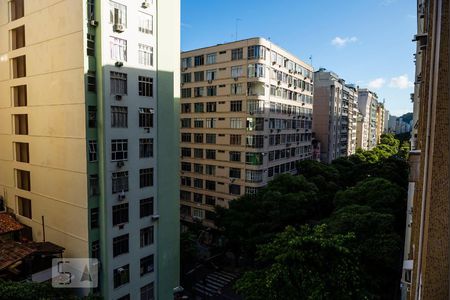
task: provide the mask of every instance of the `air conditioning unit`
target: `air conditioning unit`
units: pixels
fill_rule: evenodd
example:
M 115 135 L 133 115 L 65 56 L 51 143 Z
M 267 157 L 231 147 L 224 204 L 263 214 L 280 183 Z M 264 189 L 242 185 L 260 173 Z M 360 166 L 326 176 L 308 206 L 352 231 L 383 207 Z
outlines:
M 182 70 L 183 72 L 187 70 L 188 68 L 187 67 L 183 67 Z
M 141 6 L 143 7 L 141 8 L 148 8 L 150 4 L 149 3 L 148 1 L 144 1 Z
M 118 201 L 124 201 L 126 198 L 125 192 L 123 190 L 119 193 L 118 197 Z
M 126 270 L 124 268 L 120 267 L 116 270 L 120 273 L 122 273 Z
M 212 80 L 208 80 L 208 82 L 210 85 L 213 81 Z
M 123 66 L 123 62 L 119 61 L 117 61 L 116 63 L 115 61 L 115 66 L 118 67 L 122 67 Z
M 161 215 L 156 214 L 151 216 L 152 221 L 154 221 L 159 220 L 160 216 Z
M 234 81 L 238 81 L 238 77 L 234 77 Z
M 91 26 L 96 27 L 98 26 L 98 21 L 94 20 L 90 20 L 89 23 Z
M 122 95 L 115 95 L 115 99 L 119 101 L 122 100 Z
M 124 32 L 124 26 L 121 24 L 114 24 L 113 26 L 113 30 L 116 32 L 120 32 L 118 33 Z
M 281 81 L 280 80 L 276 83 L 279 85 L 281 85 Z
M 124 161 L 117 161 L 117 165 L 116 163 L 117 168 L 122 168 L 124 165 Z

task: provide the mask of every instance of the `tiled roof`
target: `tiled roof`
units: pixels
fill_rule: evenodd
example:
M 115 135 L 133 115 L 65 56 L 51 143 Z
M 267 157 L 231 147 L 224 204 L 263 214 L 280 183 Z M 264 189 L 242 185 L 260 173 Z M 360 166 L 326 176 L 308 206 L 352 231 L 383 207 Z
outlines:
M 11 240 L 0 241 L 0 271 L 23 259 L 34 252 L 36 250 L 29 248 L 26 244 L 22 244 Z
M 14 217 L 7 213 L 0 213 L 0 235 L 20 230 L 24 228 L 25 227 L 21 223 L 14 219 Z

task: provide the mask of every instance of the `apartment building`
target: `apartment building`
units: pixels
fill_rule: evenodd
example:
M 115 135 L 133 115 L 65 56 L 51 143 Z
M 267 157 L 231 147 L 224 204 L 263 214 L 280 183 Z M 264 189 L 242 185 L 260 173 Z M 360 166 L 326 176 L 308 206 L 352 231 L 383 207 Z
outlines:
M 384 125 L 385 119 L 385 112 L 384 103 L 378 103 L 376 109 L 376 137 L 377 145 L 380 141 L 381 136 L 384 132 L 385 124 Z
M 179 166 L 178 143 L 172 137 L 178 135 L 179 79 L 179 25 L 180 3 L 176 0 L 109 1 L 105 0 L 76 1 L 72 0 L 51 1 L 0 0 L 0 146 L 0 195 L 8 210 L 16 215 L 19 221 L 27 226 L 32 239 L 38 241 L 45 239 L 65 248 L 65 256 L 80 258 L 94 257 L 100 260 L 100 287 L 94 290 L 106 299 L 173 299 L 173 288 L 178 287 L 179 267 L 179 187 L 177 183 Z
M 449 152 L 449 75 L 448 71 L 449 59 L 449 46 L 450 26 L 449 22 L 450 2 L 441 0 L 419 0 L 417 8 L 417 33 L 413 39 L 416 43 L 416 68 L 415 91 L 413 96 L 414 106 L 412 149 L 409 156 L 410 168 L 406 230 L 402 282 L 402 299 L 449 299 L 450 295 L 449 236 Z
M 361 123 L 362 121 L 362 125 L 358 127 L 362 130 L 358 133 L 360 140 L 358 146 L 364 150 L 370 150 L 377 145 L 377 111 L 378 99 L 377 94 L 367 89 L 359 89 L 358 94 L 358 108 L 362 115 Z
M 355 154 L 357 147 L 357 124 L 358 116 L 360 113 L 358 107 L 358 87 L 352 84 L 346 84 L 343 88 L 343 97 L 344 103 L 348 103 L 348 114 L 347 118 L 348 126 L 348 139 L 347 156 Z
M 314 73 L 314 101 L 313 130 L 316 138 L 321 142 L 321 161 L 329 163 L 340 157 L 345 157 L 356 152 L 357 106 L 357 89 L 353 86 L 345 84 L 345 80 L 342 79 L 335 73 L 322 68 Z
M 254 194 L 278 174 L 296 172 L 296 162 L 312 157 L 311 137 L 313 102 L 313 78 L 312 67 L 264 38 L 253 38 L 244 40 L 188 51 L 182 53 L 181 70 L 181 216 L 184 221 L 202 220 L 205 225 L 212 226 L 215 205 L 227 207 L 229 201 L 245 194 Z

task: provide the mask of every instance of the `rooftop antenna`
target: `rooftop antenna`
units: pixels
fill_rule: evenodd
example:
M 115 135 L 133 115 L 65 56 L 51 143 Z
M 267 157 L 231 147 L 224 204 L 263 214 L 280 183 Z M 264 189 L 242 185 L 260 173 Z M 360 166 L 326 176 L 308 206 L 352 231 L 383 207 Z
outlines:
M 311 54 L 309 58 L 311 67 L 313 66 L 313 58 Z
M 236 18 L 235 23 L 235 37 L 237 42 L 238 38 L 238 22 L 243 20 L 239 18 Z

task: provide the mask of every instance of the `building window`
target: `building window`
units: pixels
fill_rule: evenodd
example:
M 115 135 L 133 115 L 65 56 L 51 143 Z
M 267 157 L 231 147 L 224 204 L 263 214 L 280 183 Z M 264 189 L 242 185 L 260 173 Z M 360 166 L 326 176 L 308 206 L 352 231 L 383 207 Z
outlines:
M 142 199 L 140 201 L 140 218 L 143 218 L 148 216 L 153 215 L 153 197 L 148 198 Z
M 204 111 L 204 104 L 202 103 L 194 103 L 194 109 L 195 113 L 203 113 Z
M 204 87 L 195 87 L 194 90 L 194 97 L 200 97 L 204 96 L 204 91 L 205 91 Z
M 182 73 L 181 76 L 181 83 L 187 83 L 191 82 L 191 73 Z
M 126 139 L 117 139 L 111 141 L 111 159 L 112 161 L 116 161 L 127 160 L 128 156 L 128 140 Z
M 181 133 L 181 142 L 185 142 L 189 143 L 191 142 L 191 138 L 192 134 L 190 133 Z
M 191 88 L 190 88 L 182 88 L 181 91 L 181 98 L 189 98 L 193 96 L 191 94 L 192 90 Z
M 217 108 L 217 103 L 215 102 L 207 102 L 206 105 L 206 111 L 209 112 L 216 112 Z
M 241 188 L 240 185 L 234 184 L 230 184 L 229 187 L 229 194 L 236 195 L 240 195 L 241 191 L 240 192 Z
M 147 168 L 145 169 L 140 169 L 140 188 L 149 187 L 149 186 L 153 186 L 153 168 Z
M 266 48 L 265 48 L 262 46 L 256 45 L 258 46 L 249 46 L 248 49 L 248 54 L 247 58 L 250 59 L 265 59 L 266 57 Z
M 242 77 L 244 73 L 243 72 L 243 66 L 232 66 L 231 69 L 231 77 L 235 78 Z
M 230 110 L 233 112 L 238 112 L 242 111 L 242 101 L 238 100 L 240 101 L 231 101 L 230 104 Z
M 181 121 L 181 128 L 191 128 L 191 119 L 189 118 L 182 118 Z
M 217 70 L 215 69 L 213 70 L 207 70 L 206 73 L 206 78 L 208 81 L 213 80 L 217 79 L 216 78 L 216 76 Z
M 203 203 L 203 195 L 198 193 L 194 193 L 193 201 L 197 203 Z M 202 180 L 201 183 L 203 184 Z
M 194 164 L 194 172 L 199 174 L 203 174 L 203 165 L 201 164 Z
M 25 46 L 25 26 L 21 26 L 11 30 L 11 50 L 13 50 L 21 48 Z
M 194 121 L 194 127 L 197 128 L 203 128 L 203 121 L 204 123 L 203 119 L 199 118 L 195 118 Z
M 194 208 L 193 211 L 193 217 L 198 219 L 203 220 L 204 218 L 204 210 L 200 209 L 198 209 Z
M 260 77 L 264 78 L 265 76 L 265 68 L 263 64 L 249 64 L 248 67 L 248 77 L 251 78 L 256 77 Z
M 203 189 L 203 180 L 198 178 L 194 178 L 194 187 L 199 189 Z M 195 196 L 194 194 L 194 198 L 195 200 Z
M 128 264 L 121 267 L 114 269 L 113 273 L 114 281 L 114 288 L 118 288 L 118 287 L 123 285 L 129 282 L 129 266 Z
M 129 234 L 126 234 L 113 238 L 113 257 L 115 257 L 119 255 L 124 254 L 129 252 Z
M 91 34 L 87 34 L 87 55 L 90 56 L 95 56 L 95 35 Z
M 90 196 L 94 196 L 99 195 L 99 179 L 97 174 L 92 174 L 94 175 L 89 175 L 89 194 Z
M 18 85 L 20 86 L 16 86 L 12 87 L 13 98 L 14 100 L 14 106 L 16 107 L 27 106 L 27 86 L 25 85 Z
M 192 58 L 190 57 L 186 58 L 182 58 L 181 61 L 181 67 L 184 69 L 186 69 L 192 66 Z
M 118 193 L 124 191 L 124 192 L 129 190 L 128 177 L 128 171 L 125 171 L 121 172 L 116 172 L 112 173 L 112 193 Z
M 241 145 L 241 135 L 231 134 L 230 137 L 230 145 Z
M 216 182 L 214 181 L 206 180 L 205 183 L 205 189 L 213 191 L 217 190 L 216 189 Z
M 240 162 L 241 160 L 241 153 L 236 151 L 230 151 L 229 154 L 229 160 L 233 162 Z
M 263 171 L 261 170 L 246 170 L 246 181 L 249 182 L 261 182 L 263 179 Z
M 13 21 L 23 17 L 24 15 L 24 0 L 11 0 L 10 2 L 9 0 L 10 10 L 10 21 Z
M 87 78 L 87 87 L 88 91 L 95 92 L 96 92 L 96 75 L 95 71 L 88 71 L 86 76 Z
M 189 103 L 182 103 L 181 106 L 181 113 L 190 113 L 191 111 L 191 104 Z
M 139 13 L 139 23 L 138 28 L 139 32 L 141 32 L 147 34 L 153 34 L 153 16 L 151 15 L 146 14 L 142 13 Z
M 115 72 L 111 71 L 110 74 L 110 93 L 114 95 L 126 95 L 127 93 L 127 74 L 118 72 Z
M 197 143 L 203 143 L 203 137 L 204 135 L 200 133 L 195 133 L 194 136 L 194 142 Z
M 121 224 L 128 223 L 129 219 L 128 213 L 129 209 L 129 205 L 128 203 L 124 203 L 122 204 L 116 205 L 112 207 L 113 219 L 113 226 L 115 226 Z
M 93 162 L 97 161 L 97 141 L 93 140 L 90 140 L 89 143 L 89 162 Z
M 153 78 L 150 77 L 138 76 L 139 90 L 139 96 L 153 97 Z
M 150 273 L 154 271 L 154 254 L 150 255 L 140 259 L 140 276 Z
M 18 206 L 19 212 L 18 210 L 19 215 L 32 219 L 32 215 L 31 200 L 30 199 L 22 198 L 24 197 L 17 196 L 18 202 Z
M 138 47 L 138 63 L 146 66 L 153 66 L 153 47 L 147 45 L 141 44 L 139 44 Z
M 191 163 L 186 162 L 182 162 L 181 165 L 181 170 L 187 172 L 191 172 L 192 168 L 192 167 Z
M 194 151 L 194 157 L 197 158 L 201 158 L 202 160 L 203 156 L 203 149 L 195 148 Z M 189 156 L 187 157 L 190 157 L 190 150 L 189 148 L 189 154 L 188 152 Z
M 207 96 L 216 96 L 217 94 L 217 86 L 208 86 L 207 89 Z
M 91 20 L 95 20 L 95 0 L 88 0 L 87 3 L 87 7 L 88 19 Z
M 204 65 L 204 56 L 202 55 L 198 56 L 195 56 L 194 59 L 194 66 L 199 66 Z
M 241 129 L 242 127 L 242 118 L 230 118 L 230 128 L 237 129 Z
M 91 208 L 90 213 L 91 217 L 90 221 L 91 229 L 98 228 L 99 226 L 99 208 Z
M 264 146 L 264 136 L 262 135 L 250 135 L 246 137 L 246 145 L 247 147 L 256 148 L 263 148 Z
M 13 78 L 18 78 L 25 77 L 26 75 L 26 59 L 25 55 L 17 57 L 11 59 L 13 72 L 12 71 Z
M 206 137 L 206 143 L 211 144 L 215 144 L 216 142 L 216 134 L 208 134 L 207 132 Z
M 210 149 L 206 149 L 206 159 L 214 159 L 215 161 L 216 157 L 216 150 Z
M 262 153 L 246 153 L 246 164 L 253 165 L 262 165 L 263 161 L 263 158 Z
M 238 48 L 236 49 L 232 49 L 231 54 L 231 60 L 239 60 L 243 59 L 243 48 Z
M 153 110 L 149 108 L 139 108 L 139 127 L 149 128 L 153 127 Z
M 232 178 L 239 178 L 237 179 L 241 178 L 241 169 L 237 168 L 230 168 L 229 171 L 229 177 Z
M 199 72 L 194 72 L 194 80 L 195 82 L 204 81 L 204 71 L 197 71 Z
M 191 201 L 191 192 L 180 190 L 180 200 L 185 201 Z
M 15 157 L 16 161 L 20 162 L 29 163 L 29 144 L 27 143 L 14 142 L 15 148 Z
M 118 24 L 122 25 L 126 27 L 127 21 L 127 10 L 126 6 L 112 1 L 110 1 L 110 24 Z
M 231 94 L 234 95 L 242 95 L 244 91 L 242 83 L 238 83 L 236 84 L 231 84 Z
M 205 197 L 205 204 L 209 205 L 214 206 L 216 205 L 216 201 L 215 197 L 207 195 Z
M 147 227 L 140 230 L 140 246 L 141 248 L 152 244 L 154 243 L 154 230 L 153 226 L 149 226 L 151 227 Z
M 121 61 L 127 61 L 127 42 L 126 40 L 114 37 L 110 37 L 110 55 L 112 60 Z
M 88 106 L 88 127 L 91 128 L 95 128 L 96 126 L 97 110 L 96 106 Z
M 209 53 L 211 54 L 207 54 L 206 57 L 206 64 L 215 64 L 216 62 L 216 58 L 217 54 L 215 53 Z
M 214 118 L 207 118 L 206 121 L 206 128 L 215 128 L 216 126 L 216 120 L 218 119 Z
M 140 139 L 139 142 L 139 156 L 140 158 L 144 158 L 153 157 L 153 139 L 147 138 L 143 139 Z
M 111 106 L 111 127 L 116 128 L 127 128 L 128 126 L 128 109 L 127 107 L 115 106 Z
M 154 283 L 152 282 L 148 284 L 140 288 L 140 300 L 154 300 Z

